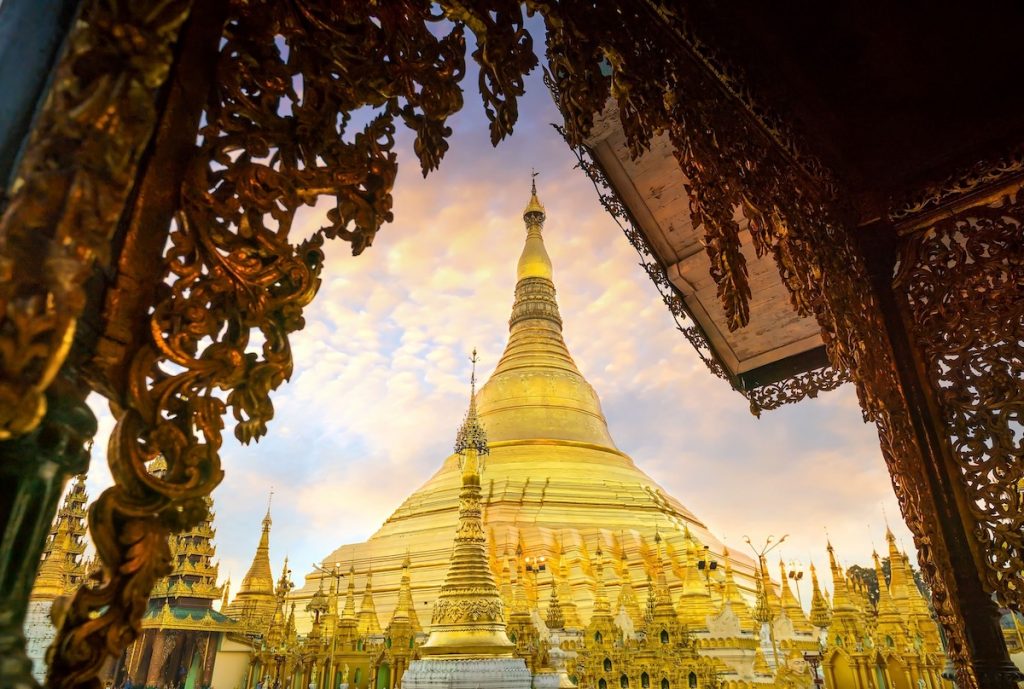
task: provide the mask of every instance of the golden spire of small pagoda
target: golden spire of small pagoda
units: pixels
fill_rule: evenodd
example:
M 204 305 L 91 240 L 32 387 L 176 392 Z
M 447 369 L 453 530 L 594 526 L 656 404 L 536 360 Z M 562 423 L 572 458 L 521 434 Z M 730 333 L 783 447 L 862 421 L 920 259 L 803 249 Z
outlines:
M 455 451 L 459 457 L 462 479 L 459 501 L 459 517 L 450 564 L 433 610 L 430 635 L 421 649 L 422 654 L 462 657 L 511 657 L 514 646 L 506 632 L 503 603 L 488 562 L 487 541 L 482 523 L 480 474 L 482 457 L 489 453 L 486 434 L 477 417 L 475 401 L 475 366 L 478 361 L 475 348 L 471 359 L 473 367 L 469 408 L 456 436 Z
M 779 564 L 780 572 L 780 604 L 782 613 L 788 617 L 792 623 L 795 631 L 809 634 L 813 633 L 813 627 L 808 621 L 801 606 L 794 595 L 789 584 L 785 563 L 780 556 Z
M 813 562 L 810 565 L 810 570 L 812 586 L 812 597 L 810 613 L 810 622 L 816 627 L 820 629 L 826 629 L 831 621 L 832 613 L 827 601 L 821 591 Z
M 660 621 L 677 620 L 677 614 L 672 602 L 666 576 L 666 566 L 670 567 L 671 563 L 665 564 L 663 541 L 660 532 L 656 529 L 654 538 L 656 547 L 655 569 L 652 618 L 655 622 Z
M 885 614 L 898 614 L 892 597 L 890 593 L 889 585 L 886 581 L 883 568 L 877 551 L 872 551 L 872 558 L 878 584 L 879 598 L 876 606 L 879 617 Z M 898 564 L 890 561 L 890 571 L 893 571 L 893 565 Z
M 708 628 L 707 617 L 714 615 L 714 608 L 707 582 L 703 580 L 697 564 L 699 557 L 695 542 L 687 527 L 686 532 L 687 538 L 682 592 L 679 601 L 679 610 L 681 621 L 692 631 Z
M 351 566 L 349 571 L 346 598 L 341 617 L 342 620 L 357 620 L 354 598 L 355 598 L 355 571 L 354 566 Z
M 229 604 L 230 598 L 230 589 L 231 585 L 230 574 L 226 579 L 223 585 L 222 590 L 222 597 L 220 609 L 222 612 L 225 611 Z
M 402 564 L 402 572 L 399 589 L 398 602 L 394 612 L 393 619 L 400 616 L 408 619 L 413 633 L 418 633 L 423 631 L 417 615 L 412 595 L 410 570 L 411 564 L 410 557 L 408 550 Z
M 583 627 L 574 598 L 567 556 L 565 551 L 564 537 L 559 539 L 559 549 L 557 567 L 558 579 L 557 584 L 560 604 L 565 623 L 565 629 L 579 629 Z
M 620 559 L 620 587 L 616 605 L 616 612 L 618 616 L 623 610 L 633 623 L 635 629 L 640 629 L 643 623 L 643 615 L 633 584 L 627 555 L 623 547 Z
M 736 585 L 730 560 L 728 547 L 723 551 L 724 569 L 722 603 L 722 610 L 728 605 L 736 617 L 742 630 L 753 631 L 757 628 L 749 606 Z
M 52 525 L 30 596 L 34 600 L 51 600 L 74 592 L 87 575 L 86 564 L 82 557 L 86 544 L 85 506 L 88 498 L 85 488 L 85 474 L 76 477 L 60 508 Z
M 238 593 L 223 612 L 238 620 L 247 631 L 263 633 L 274 618 L 278 603 L 269 557 L 269 539 L 272 523 L 270 510 L 273 491 L 271 491 L 268 500 L 267 510 L 262 520 L 262 528 L 260 538 L 251 564 L 239 587 Z
M 833 583 L 833 597 L 832 606 L 835 614 L 841 610 L 853 609 L 854 604 L 845 574 L 840 567 L 835 556 L 834 550 L 830 540 L 827 544 L 827 551 L 829 555 L 830 565 Z
M 596 557 L 594 563 L 595 597 L 593 608 L 593 616 L 611 618 L 611 606 L 607 594 L 605 578 L 605 559 L 599 537 L 595 553 Z
M 551 589 L 548 608 L 545 623 L 549 630 L 561 630 L 565 628 L 565 619 L 559 598 L 557 582 L 552 577 Z
M 374 600 L 374 594 L 372 586 L 372 568 L 367 573 L 363 597 L 359 612 L 358 621 L 359 619 L 358 630 L 359 635 L 363 637 L 381 635 L 382 630 L 375 607 Z

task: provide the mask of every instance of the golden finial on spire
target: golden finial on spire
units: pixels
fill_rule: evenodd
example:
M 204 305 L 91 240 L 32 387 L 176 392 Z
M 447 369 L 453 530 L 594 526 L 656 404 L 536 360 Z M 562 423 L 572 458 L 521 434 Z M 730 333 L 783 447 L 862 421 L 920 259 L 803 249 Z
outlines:
M 470 359 L 472 363 L 471 384 L 471 392 L 469 406 L 463 422 L 458 431 L 454 449 L 455 453 L 464 456 L 469 449 L 475 450 L 477 454 L 481 456 L 489 454 L 489 449 L 486 434 L 478 419 L 476 406 L 475 377 L 475 368 L 478 361 L 477 352 L 474 347 Z
M 274 493 L 274 489 L 272 485 L 268 494 L 268 499 L 267 508 L 263 522 L 265 530 L 269 527 L 272 522 L 271 517 L 271 510 L 272 500 Z
M 539 174 L 535 169 L 531 168 L 531 197 L 524 211 L 523 216 L 528 224 L 537 223 L 542 223 L 545 218 L 545 211 L 537 196 L 536 178 Z

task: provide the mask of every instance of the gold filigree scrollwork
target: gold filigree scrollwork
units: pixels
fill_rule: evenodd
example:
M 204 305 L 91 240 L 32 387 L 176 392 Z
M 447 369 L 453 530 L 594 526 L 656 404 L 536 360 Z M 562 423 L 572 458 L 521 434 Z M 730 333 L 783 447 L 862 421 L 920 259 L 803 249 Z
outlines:
M 225 415 L 230 411 L 237 440 L 246 444 L 263 436 L 274 413 L 269 394 L 292 375 L 289 335 L 303 327 L 302 311 L 319 289 L 325 239 L 342 238 L 357 255 L 370 245 L 381 224 L 391 220 L 391 193 L 398 167 L 393 150 L 396 118 L 415 133 L 414 147 L 424 173 L 436 167 L 447 148 L 447 118 L 463 106 L 459 83 L 465 72 L 465 24 L 476 32 L 482 87 L 496 140 L 508 133 L 516 118 L 515 98 L 522 92 L 523 76 L 536 62 L 519 7 L 506 2 L 493 17 L 486 9 L 453 7 L 447 33 L 431 30 L 444 18 L 420 3 L 266 2 L 233 3 L 225 27 L 199 140 L 185 177 L 164 260 L 163 287 L 149 315 L 150 339 L 133 354 L 108 457 L 116 485 L 100 495 L 90 510 L 90 529 L 105 570 L 102 586 L 78 591 L 55 644 L 48 680 L 53 687 L 96 686 L 95 676 L 107 654 L 116 654 L 137 636 L 152 585 L 169 570 L 168 535 L 193 526 L 206 512 L 205 498 L 222 478 L 219 456 Z M 296 213 L 325 197 L 332 199 L 320 228 L 297 238 Z M 167 471 L 159 477 L 147 471 L 146 463 L 159 455 L 166 459 Z M 372 110 L 364 126 L 352 133 L 355 112 Z
M 978 564 L 986 583 L 1001 604 L 1019 610 L 1024 608 L 1024 369 L 1024 221 L 1024 199 L 1020 190 L 993 202 L 963 211 L 901 238 L 900 267 L 893 285 L 905 296 L 915 344 L 920 348 L 934 393 L 940 404 L 943 428 L 961 474 L 980 556 Z
M 95 265 L 108 263 L 111 239 L 132 185 L 140 157 L 151 137 L 157 116 L 156 95 L 166 81 L 172 57 L 172 48 L 192 1 L 145 2 L 119 1 L 85 3 L 51 81 L 53 85 L 39 115 L 9 191 L 10 195 L 0 220 L 0 440 L 30 431 L 45 413 L 45 393 L 70 349 L 77 321 L 85 306 L 84 285 Z
M 892 222 L 912 222 L 914 218 L 953 204 L 977 192 L 1024 174 L 1024 146 L 1018 146 L 1000 157 L 993 159 L 984 159 L 939 181 L 924 185 L 913 193 L 890 204 L 887 215 Z
M 816 398 L 820 392 L 834 390 L 849 380 L 847 375 L 830 366 L 825 366 L 772 383 L 754 388 L 747 393 L 753 415 L 759 415 L 761 411 L 769 411 L 780 407 L 785 404 L 793 403 L 806 398 Z

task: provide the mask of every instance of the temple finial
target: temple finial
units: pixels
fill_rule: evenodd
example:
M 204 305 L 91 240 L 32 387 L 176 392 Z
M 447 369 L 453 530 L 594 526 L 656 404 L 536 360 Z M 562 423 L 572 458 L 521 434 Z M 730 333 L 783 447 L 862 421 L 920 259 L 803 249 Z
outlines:
M 475 368 L 478 361 L 477 352 L 474 347 L 470 359 L 472 363 L 471 384 L 471 392 L 469 404 L 464 420 L 457 433 L 454 450 L 456 454 L 465 455 L 467 450 L 474 449 L 479 456 L 487 455 L 489 451 L 486 434 L 478 419 L 475 398 Z
M 539 173 L 531 168 L 531 197 L 523 213 L 524 220 L 526 221 L 528 228 L 533 227 L 539 228 L 542 225 L 545 218 L 545 211 L 537 196 L 536 178 Z

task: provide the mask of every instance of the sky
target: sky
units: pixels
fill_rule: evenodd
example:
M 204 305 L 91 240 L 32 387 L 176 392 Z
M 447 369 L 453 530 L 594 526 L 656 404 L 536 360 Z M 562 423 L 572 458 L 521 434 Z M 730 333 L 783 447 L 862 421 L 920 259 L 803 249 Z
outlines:
M 470 350 L 479 349 L 481 378 L 486 379 L 503 351 L 513 296 L 516 263 L 525 235 L 520 213 L 528 200 L 531 167 L 538 171 L 538 194 L 546 207 L 545 242 L 552 259 L 566 342 L 581 371 L 598 391 L 615 442 L 643 470 L 705 522 L 730 548 L 746 550 L 744 535 L 756 543 L 789 534 L 776 554 L 804 564 L 814 560 L 827 583 L 826 529 L 844 565 L 869 563 L 872 548 L 884 549 L 885 513 L 899 543 L 911 550 L 912 541 L 901 519 L 873 426 L 864 425 L 851 385 L 753 418 L 745 399 L 709 373 L 681 334 L 620 229 L 601 207 L 593 188 L 550 123 L 562 121 L 536 69 L 529 78 L 514 136 L 492 149 L 472 68 L 464 81 L 466 108 L 449 122 L 456 132 L 439 170 L 422 179 L 408 132 L 398 127 L 399 174 L 394 193 L 395 220 L 381 229 L 373 246 L 356 259 L 340 240 L 327 245 L 322 289 L 305 314 L 307 328 L 291 337 L 296 364 L 292 379 L 271 395 L 277 412 L 263 441 L 243 448 L 227 430 L 222 455 L 226 479 L 213 493 L 220 574 L 240 583 L 253 557 L 269 495 L 273 489 L 271 555 L 276 574 L 287 554 L 297 583 L 318 562 L 341 544 L 365 541 L 406 497 L 433 474 L 448 455 L 467 402 Z M 89 399 L 101 420 L 86 488 L 93 497 L 112 483 L 104 457 L 113 420 L 101 399 Z M 312 232 L 321 222 L 312 209 L 295 224 L 294 237 Z M 801 599 L 809 605 L 809 585 L 804 581 Z

